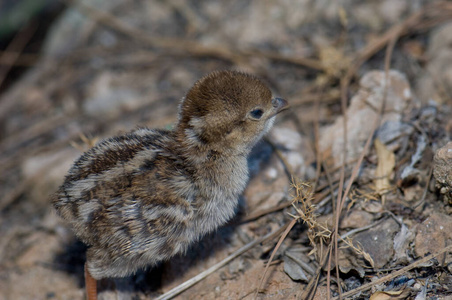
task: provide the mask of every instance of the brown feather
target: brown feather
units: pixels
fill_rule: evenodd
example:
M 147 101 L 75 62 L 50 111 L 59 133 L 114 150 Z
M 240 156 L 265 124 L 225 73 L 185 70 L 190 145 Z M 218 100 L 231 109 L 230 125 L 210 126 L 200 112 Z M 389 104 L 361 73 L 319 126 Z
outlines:
M 73 228 L 76 235 L 89 246 L 87 254 L 87 269 L 95 279 L 127 276 L 146 266 L 151 266 L 186 250 L 188 246 L 226 222 L 234 215 L 238 198 L 245 186 L 248 179 L 247 156 L 253 146 L 271 126 L 275 115 L 286 106 L 285 100 L 272 100 L 270 90 L 256 77 L 239 72 L 219 71 L 208 75 L 196 82 L 181 103 L 179 121 L 174 131 L 141 128 L 121 136 L 106 139 L 82 155 L 73 165 L 53 200 L 56 210 Z M 262 117 L 258 119 L 249 114 L 256 109 L 262 110 Z

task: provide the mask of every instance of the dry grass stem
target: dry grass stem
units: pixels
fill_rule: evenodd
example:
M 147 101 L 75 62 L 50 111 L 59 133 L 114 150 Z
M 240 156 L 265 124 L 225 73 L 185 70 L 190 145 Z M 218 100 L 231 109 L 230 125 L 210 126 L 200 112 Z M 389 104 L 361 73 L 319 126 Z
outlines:
M 256 240 L 249 243 L 236 251 L 218 263 L 203 272 L 179 285 L 167 292 L 159 296 L 156 300 L 167 300 L 172 298 L 204 279 L 208 276 L 224 266 L 237 257 L 249 250 L 255 246 L 268 240 L 272 239 L 280 234 L 285 230 L 286 230 L 287 226 L 283 226 L 277 230 L 266 235 Z
M 344 246 L 340 248 L 346 248 L 350 247 L 351 248 L 359 255 L 363 256 L 364 259 L 369 262 L 373 269 L 375 265 L 373 260 L 371 256 L 366 252 L 363 250 L 362 246 L 358 243 L 355 245 L 352 240 L 348 235 L 346 238 L 342 238 L 341 236 L 341 240 L 348 246 Z
M 32 37 L 36 31 L 37 26 L 27 26 L 25 25 L 16 35 L 7 47 L 5 52 L 1 53 L 0 60 L 0 88 L 2 85 L 4 80 L 11 69 L 14 65 L 14 64 L 20 56 L 24 47 Z
M 308 227 L 307 233 L 310 243 L 313 248 L 308 255 L 317 254 L 317 255 L 322 252 L 318 250 L 318 246 L 325 244 L 331 238 L 331 231 L 326 224 L 322 224 L 317 221 L 316 206 L 312 203 L 313 197 L 313 193 L 311 185 L 308 183 L 293 179 L 292 187 L 295 193 L 293 197 L 292 204 L 298 215 L 290 215 L 295 219 L 301 219 Z
M 361 292 L 371 289 L 374 286 L 379 285 L 395 278 L 406 273 L 411 270 L 420 266 L 432 259 L 446 252 L 452 251 L 452 245 L 450 245 L 445 247 L 437 252 L 429 255 L 423 258 L 418 260 L 403 268 L 385 276 L 378 279 L 370 283 L 365 284 L 353 290 L 343 293 L 341 297 L 349 297 Z M 340 297 L 336 297 L 332 299 L 335 300 L 340 299 Z
M 280 247 L 282 243 L 287 236 L 290 231 L 296 223 L 298 219 L 293 219 L 292 221 L 285 226 L 281 227 L 285 229 L 277 244 L 274 249 L 265 267 L 264 272 L 259 282 L 259 284 L 254 297 L 256 300 L 258 294 L 261 290 L 262 286 L 265 281 L 269 266 L 270 266 L 277 251 Z

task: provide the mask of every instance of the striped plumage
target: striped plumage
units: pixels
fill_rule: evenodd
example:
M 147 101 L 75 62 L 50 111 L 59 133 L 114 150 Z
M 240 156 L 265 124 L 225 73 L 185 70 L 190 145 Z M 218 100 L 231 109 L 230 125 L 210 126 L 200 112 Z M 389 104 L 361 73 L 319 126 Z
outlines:
M 76 235 L 89 246 L 87 254 L 87 269 L 95 279 L 110 277 L 123 277 L 134 273 L 137 269 L 154 264 L 186 250 L 188 246 L 227 221 L 234 215 L 239 196 L 245 187 L 248 177 L 247 156 L 253 146 L 272 125 L 276 114 L 286 106 L 286 101 L 276 98 L 272 99 L 270 90 L 255 77 L 239 72 L 223 71 L 213 73 L 199 80 L 188 93 L 181 103 L 179 121 L 174 130 L 151 129 L 141 128 L 121 136 L 106 139 L 82 155 L 73 165 L 53 200 L 56 210 L 72 227 Z

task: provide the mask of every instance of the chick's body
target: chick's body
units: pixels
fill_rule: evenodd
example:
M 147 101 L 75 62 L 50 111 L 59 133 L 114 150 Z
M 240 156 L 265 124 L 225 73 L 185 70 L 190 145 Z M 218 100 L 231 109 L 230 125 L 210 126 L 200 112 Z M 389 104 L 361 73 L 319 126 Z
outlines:
M 145 128 L 138 129 L 122 136 L 107 139 L 85 153 L 74 164 L 56 195 L 54 205 L 61 216 L 69 222 L 77 236 L 89 246 L 87 254 L 87 269 L 95 279 L 127 276 L 146 266 L 153 265 L 187 249 L 189 245 L 226 222 L 234 215 L 238 197 L 245 187 L 248 178 L 247 155 L 252 147 L 271 126 L 275 115 L 285 107 L 286 101 L 277 98 L 271 99 L 271 93 L 265 85 L 253 76 L 237 72 L 224 71 L 210 74 L 197 82 L 182 101 L 178 123 L 174 130 L 153 130 Z

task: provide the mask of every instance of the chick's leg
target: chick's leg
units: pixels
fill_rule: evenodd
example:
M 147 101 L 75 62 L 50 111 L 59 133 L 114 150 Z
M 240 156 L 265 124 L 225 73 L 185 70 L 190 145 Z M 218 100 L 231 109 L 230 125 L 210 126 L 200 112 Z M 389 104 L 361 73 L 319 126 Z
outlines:
M 85 279 L 86 299 L 89 300 L 97 300 L 97 281 L 91 275 L 87 267 L 87 264 L 85 263 Z

